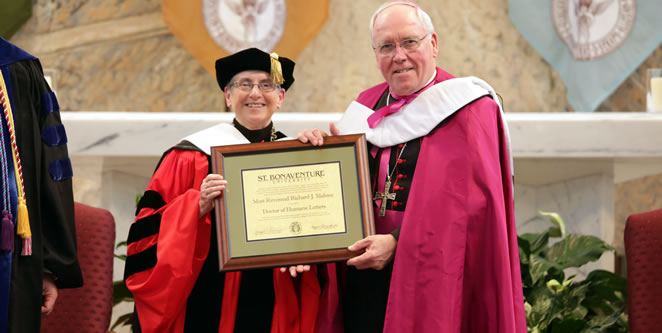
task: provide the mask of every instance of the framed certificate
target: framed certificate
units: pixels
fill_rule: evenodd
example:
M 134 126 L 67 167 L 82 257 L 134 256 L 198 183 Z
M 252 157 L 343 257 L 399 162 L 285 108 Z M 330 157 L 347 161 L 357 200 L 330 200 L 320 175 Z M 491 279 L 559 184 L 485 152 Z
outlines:
M 211 152 L 213 172 L 223 175 L 228 182 L 227 190 L 215 201 L 216 226 L 220 271 L 227 271 L 265 267 L 273 267 L 345 260 L 357 254 L 348 251 L 347 247 L 356 241 L 374 233 L 374 227 L 365 135 L 326 136 L 324 146 L 314 146 L 294 140 L 212 147 Z

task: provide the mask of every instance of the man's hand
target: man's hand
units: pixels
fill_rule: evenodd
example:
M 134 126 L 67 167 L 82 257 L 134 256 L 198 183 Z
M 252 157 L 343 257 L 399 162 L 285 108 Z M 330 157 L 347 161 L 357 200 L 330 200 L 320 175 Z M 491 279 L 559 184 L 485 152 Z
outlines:
M 367 269 L 369 268 L 379 270 L 383 269 L 386 265 L 392 261 L 394 256 L 397 243 L 396 239 L 390 234 L 382 234 L 369 236 L 352 244 L 348 249 L 353 252 L 365 249 L 365 253 L 350 259 L 347 261 L 347 265 L 354 266 L 358 269 Z
M 324 137 L 328 136 L 328 134 L 320 129 L 316 128 L 314 129 L 310 129 L 303 132 L 297 133 L 296 138 L 302 142 L 302 143 L 306 143 L 310 142 L 313 146 L 319 146 L 323 145 Z M 329 130 L 332 136 L 339 135 L 339 130 L 336 128 L 334 123 L 330 123 Z
M 54 305 L 58 295 L 58 291 L 53 278 L 50 274 L 43 274 L 42 297 L 42 301 L 41 312 L 46 315 L 50 314 L 54 307 Z
M 310 270 L 310 265 L 297 265 L 297 266 L 283 267 L 280 268 L 280 272 L 283 273 L 289 270 L 289 272 L 292 277 L 293 278 L 297 277 L 297 273 L 301 274 L 302 273 Z
M 221 175 L 215 174 L 210 174 L 206 176 L 201 185 L 200 191 L 199 210 L 199 219 L 201 218 L 211 211 L 214 206 L 214 199 L 221 195 L 222 191 L 226 189 L 227 182 Z

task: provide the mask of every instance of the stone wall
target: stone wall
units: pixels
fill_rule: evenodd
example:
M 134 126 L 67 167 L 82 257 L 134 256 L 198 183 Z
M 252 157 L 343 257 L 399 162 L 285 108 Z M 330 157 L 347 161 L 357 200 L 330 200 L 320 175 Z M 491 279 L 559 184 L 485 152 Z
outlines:
M 169 32 L 160 15 L 160 1 L 154 0 L 36 0 L 34 16 L 12 40 L 42 59 L 43 67 L 56 70 L 56 85 L 62 109 L 74 111 L 216 111 L 224 109 L 223 100 L 212 74 L 205 71 Z M 509 21 L 507 0 L 483 1 L 477 0 L 455 1 L 419 0 L 420 5 L 430 13 L 439 36 L 440 51 L 437 64 L 456 76 L 475 75 L 489 81 L 503 97 L 507 112 L 528 112 L 573 111 L 567 101 L 564 83 L 557 74 L 526 41 Z M 341 112 L 359 91 L 381 80 L 369 42 L 367 21 L 382 0 L 330 0 L 328 20 L 318 35 L 297 58 L 296 83 L 287 95 L 282 110 L 296 112 Z M 645 108 L 643 69 L 662 63 L 662 46 L 599 107 L 599 111 L 639 111 Z
M 615 189 L 615 220 L 621 222 L 616 224 L 615 239 L 623 240 L 624 232 L 625 222 L 630 214 L 640 213 L 662 208 L 662 176 L 650 176 L 629 180 L 616 184 Z M 614 244 L 618 253 L 624 254 L 624 244 L 621 242 Z

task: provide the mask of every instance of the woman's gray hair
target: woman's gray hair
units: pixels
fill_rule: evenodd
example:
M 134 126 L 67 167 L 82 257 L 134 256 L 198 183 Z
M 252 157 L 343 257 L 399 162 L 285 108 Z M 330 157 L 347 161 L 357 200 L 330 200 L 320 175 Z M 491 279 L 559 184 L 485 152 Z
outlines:
M 225 91 L 225 89 L 229 89 L 227 90 L 231 91 L 233 86 L 234 82 L 233 80 L 230 80 L 226 85 L 224 88 L 226 88 L 222 91 Z
M 239 73 L 237 73 L 230 79 L 224 88 L 228 89 L 230 92 L 231 93 L 232 88 L 236 78 Z M 225 89 L 222 90 L 225 91 Z
M 434 32 L 434 27 L 431 20 L 430 16 L 419 6 L 413 2 L 405 1 L 393 1 L 391 2 L 387 2 L 383 4 L 375 11 L 370 20 L 369 26 L 371 42 L 374 47 L 373 33 L 373 29 L 375 21 L 378 15 L 384 10 L 389 7 L 396 5 L 406 5 L 415 8 L 417 16 L 422 24 L 424 28 L 426 34 L 430 34 Z

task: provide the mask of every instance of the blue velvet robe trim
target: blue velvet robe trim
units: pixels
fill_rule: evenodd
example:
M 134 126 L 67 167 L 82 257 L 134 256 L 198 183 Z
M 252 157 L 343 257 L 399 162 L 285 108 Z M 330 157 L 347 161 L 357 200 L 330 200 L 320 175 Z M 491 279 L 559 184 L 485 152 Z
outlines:
M 57 146 L 62 145 L 67 143 L 67 139 L 66 132 L 64 126 L 60 124 L 61 125 L 55 125 L 46 127 L 43 131 L 41 136 L 42 142 L 49 146 Z
M 36 58 L 25 51 L 14 45 L 10 43 L 1 37 L 0 38 L 0 66 L 7 65 L 19 61 L 29 59 L 33 59 Z M 9 80 L 6 76 L 4 80 Z
M 68 179 L 72 178 L 73 174 L 70 158 L 65 159 L 52 161 L 49 166 L 49 171 L 51 178 L 55 181 L 59 181 Z
M 54 92 L 50 91 L 52 92 L 44 93 L 42 96 L 42 113 L 44 114 L 52 112 L 59 112 L 60 108 L 59 109 L 59 104 L 56 97 Z

